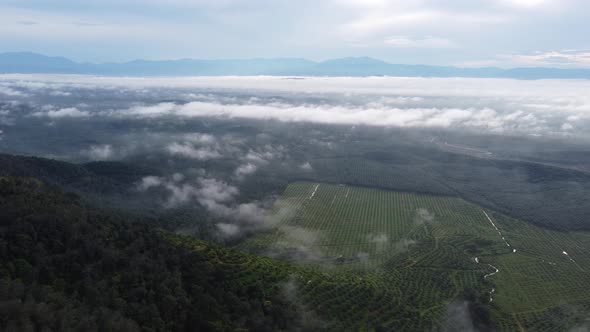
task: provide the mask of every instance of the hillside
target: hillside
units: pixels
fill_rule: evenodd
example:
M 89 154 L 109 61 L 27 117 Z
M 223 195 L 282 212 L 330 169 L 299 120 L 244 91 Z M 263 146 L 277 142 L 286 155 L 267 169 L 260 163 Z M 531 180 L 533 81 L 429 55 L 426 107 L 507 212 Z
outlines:
M 284 330 L 299 326 L 293 304 L 284 300 L 279 282 L 288 278 L 288 270 L 279 263 L 238 253 L 201 242 L 178 237 L 138 224 L 127 223 L 115 217 L 101 214 L 87 208 L 72 196 L 51 191 L 38 180 L 23 178 L 0 178 L 0 301 L 0 330 L 7 331 L 42 330 L 48 331 L 83 330 L 88 331 L 179 330 L 226 331 L 241 328 L 260 331 Z M 251 277 L 244 278 L 245 269 L 260 268 L 249 272 Z M 235 264 L 245 261 L 250 264 Z
M 476 325 L 486 326 L 485 307 L 480 304 L 485 298 L 485 290 L 448 288 L 450 280 L 443 278 L 431 286 L 435 296 L 416 301 L 406 301 L 401 288 L 388 286 L 371 276 L 334 270 L 320 270 L 242 253 L 185 237 L 181 237 L 141 224 L 126 222 L 119 217 L 88 209 L 73 195 L 60 193 L 49 189 L 38 180 L 27 178 L 2 177 L 0 184 L 0 329 L 7 331 L 33 330 L 42 328 L 46 331 L 78 330 L 95 331 L 195 331 L 269 331 L 368 330 L 383 331 L 398 330 L 413 331 L 454 326 L 459 323 L 444 308 L 457 300 L 466 299 L 463 310 L 468 310 Z M 428 303 L 438 308 L 425 316 L 424 307 Z

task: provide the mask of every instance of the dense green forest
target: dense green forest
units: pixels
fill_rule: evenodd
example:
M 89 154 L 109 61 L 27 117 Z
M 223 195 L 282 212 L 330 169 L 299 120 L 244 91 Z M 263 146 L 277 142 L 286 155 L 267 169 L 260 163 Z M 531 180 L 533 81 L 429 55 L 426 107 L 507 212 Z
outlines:
M 487 329 L 490 323 L 488 310 L 485 305 L 486 289 L 451 287 L 447 277 L 435 278 L 436 301 L 430 303 L 438 309 L 426 316 L 423 311 L 424 301 L 412 301 L 410 293 L 404 295 L 399 285 L 376 282 L 374 277 L 345 271 L 317 269 L 227 249 L 189 237 L 179 236 L 143 222 L 130 221 L 116 214 L 90 208 L 75 194 L 62 192 L 35 179 L 19 177 L 0 177 L 0 331 L 317 331 L 324 330 L 393 331 L 447 330 L 461 324 L 445 313 L 445 306 L 459 303 L 476 326 Z
M 254 331 L 296 330 L 302 324 L 292 304 L 282 295 L 280 281 L 288 278 L 288 270 L 279 263 L 239 253 L 194 240 L 175 236 L 140 223 L 130 223 L 85 207 L 75 195 L 56 192 L 35 179 L 3 177 L 0 182 L 0 331 L 166 331 L 233 331 L 241 328 Z M 265 269 L 253 272 L 251 278 L 236 278 L 249 265 L 231 264 L 244 259 L 260 260 Z
M 242 162 L 232 156 L 204 161 L 153 154 L 131 156 L 120 161 L 66 162 L 52 159 L 0 154 L 1 238 L 0 330 L 17 331 L 103 330 L 204 331 L 346 330 L 393 331 L 454 330 L 458 323 L 447 318 L 449 308 L 458 307 L 479 330 L 514 329 L 514 319 L 498 307 L 508 287 L 497 287 L 498 301 L 488 304 L 490 281 L 481 279 L 490 270 L 472 271 L 469 283 L 457 282 L 457 272 L 439 273 L 423 268 L 407 252 L 393 258 L 381 276 L 316 269 L 231 250 L 195 239 L 233 245 L 243 239 L 219 239 L 216 224 L 224 221 L 213 215 L 201 204 L 165 205 L 170 194 L 164 187 L 140 192 L 139 185 L 146 176 L 170 179 L 177 173 L 186 176 L 186 183 L 194 184 L 203 176 L 218 178 L 240 188 L 235 204 L 280 197 L 289 184 L 300 180 L 339 185 L 461 199 L 504 215 L 544 227 L 541 233 L 566 239 L 572 231 L 590 229 L 586 218 L 589 209 L 590 175 L 586 172 L 529 161 L 479 157 L 441 150 L 401 131 L 369 132 L 360 128 L 351 133 L 338 128 L 301 125 L 290 131 L 273 126 L 267 132 L 278 139 L 286 153 L 277 148 L 256 149 L 260 142 L 244 140 L 241 152 L 263 157 L 266 152 L 276 155 L 259 163 L 256 172 L 241 180 L 233 173 Z M 566 319 L 524 317 L 522 326 L 569 326 L 578 321 L 568 314 Z M 246 124 L 235 128 L 215 128 L 217 134 L 257 133 L 260 128 Z M 465 236 L 458 236 L 456 241 L 461 258 Z M 321 143 L 311 145 L 304 132 Z M 526 280 L 525 285 L 538 285 L 542 282 Z M 332 197 L 323 206 L 323 210 L 335 202 Z M 550 251 L 562 259 L 562 249 Z M 501 283 L 507 272 L 492 280 Z M 460 264 L 467 264 L 471 258 L 463 257 Z M 576 248 L 567 248 L 567 252 L 576 253 Z M 417 252 L 429 246 L 416 246 Z M 310 170 L 300 167 L 308 162 Z M 518 253 L 526 253 L 524 244 Z

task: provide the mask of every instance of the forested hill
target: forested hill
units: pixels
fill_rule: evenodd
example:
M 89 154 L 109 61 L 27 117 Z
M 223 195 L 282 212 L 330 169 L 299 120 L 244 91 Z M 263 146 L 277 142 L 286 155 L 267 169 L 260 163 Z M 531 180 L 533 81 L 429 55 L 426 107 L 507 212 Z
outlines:
M 102 214 L 85 207 L 74 195 L 61 193 L 50 190 L 38 180 L 29 178 L 0 177 L 0 330 L 6 331 L 231 331 L 242 329 L 257 331 L 276 331 L 299 328 L 301 321 L 292 302 L 284 300 L 282 283 L 290 277 L 289 266 L 282 263 L 217 247 L 207 243 L 180 237 L 141 224 L 129 223 L 112 216 Z
M 158 174 L 157 170 L 145 167 L 114 161 L 100 161 L 83 164 L 77 164 L 45 158 L 0 154 L 0 176 L 10 176 L 33 177 L 69 190 L 88 192 L 100 194 L 110 194 L 124 191 L 132 184 L 139 180 L 144 176 Z
M 85 206 L 77 195 L 54 191 L 37 179 L 20 177 L 0 177 L 0 331 L 329 331 L 358 330 L 381 331 L 421 331 L 456 325 L 456 321 L 446 318 L 444 308 L 425 316 L 422 309 L 423 301 L 413 301 L 413 293 L 404 294 L 399 283 L 381 282 L 379 278 L 336 270 L 321 270 L 240 252 L 158 229 L 143 222 L 131 222 L 115 215 L 96 211 Z M 480 299 L 486 299 L 486 289 L 453 287 L 444 277 L 436 279 L 434 293 L 439 294 L 431 305 L 443 308 L 456 300 L 468 302 L 469 316 L 474 318 L 474 325 L 486 327 L 488 314 Z

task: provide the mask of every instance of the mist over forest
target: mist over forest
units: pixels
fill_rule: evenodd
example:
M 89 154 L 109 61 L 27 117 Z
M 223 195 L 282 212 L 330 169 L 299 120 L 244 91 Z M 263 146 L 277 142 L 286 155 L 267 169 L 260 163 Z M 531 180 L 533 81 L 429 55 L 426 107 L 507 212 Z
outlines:
M 232 315 L 232 324 L 257 328 L 280 325 L 281 317 L 295 311 L 284 330 L 327 329 L 341 326 L 329 319 L 340 308 L 316 306 L 310 282 L 326 276 L 313 273 L 321 265 L 339 281 L 333 283 L 352 291 L 371 288 L 362 278 L 396 285 L 388 294 L 367 302 L 365 311 L 391 297 L 401 301 L 397 313 L 412 318 L 393 326 L 375 315 L 375 325 L 387 330 L 396 326 L 419 330 L 434 325 L 450 330 L 495 330 L 502 324 L 515 324 L 504 310 L 487 303 L 498 287 L 486 278 L 492 274 L 478 259 L 490 259 L 490 267 L 501 266 L 493 258 L 530 252 L 514 230 L 529 226 L 540 234 L 586 234 L 590 229 L 590 151 L 589 82 L 578 80 L 548 80 L 526 81 L 502 79 L 370 77 L 366 78 L 278 77 L 216 77 L 146 78 L 11 74 L 0 77 L 0 176 L 35 178 L 71 194 L 94 210 L 115 212 L 119 217 L 166 232 L 183 248 L 203 247 L 182 238 L 188 236 L 241 251 L 235 254 L 212 248 L 212 255 L 272 268 L 273 297 L 279 304 L 272 323 L 265 308 L 265 284 L 241 297 L 242 301 L 260 301 L 250 305 L 258 320 L 242 321 Z M 400 286 L 421 277 L 422 265 L 435 269 L 455 269 L 467 275 L 451 288 L 455 276 L 443 274 L 423 281 L 435 294 L 423 303 L 413 297 L 412 286 Z M 401 204 L 391 214 L 406 221 L 409 232 L 400 235 L 382 230 L 352 230 L 372 218 L 382 218 L 387 204 Z M 144 320 L 140 310 L 117 320 L 124 327 L 164 326 L 162 322 Z M 6 182 L 13 197 L 27 197 L 27 190 L 44 193 L 36 183 Z M 489 235 L 471 234 L 451 222 L 476 217 Z M 443 224 L 445 229 L 441 244 L 445 259 L 428 260 Z M 439 309 L 426 319 L 414 316 L 427 303 L 438 303 Z M 567 326 L 579 324 L 584 309 L 569 306 L 558 310 L 576 310 Z M 310 225 L 308 220 L 344 222 L 334 229 Z M 350 232 L 344 246 L 332 232 Z M 553 311 L 541 321 L 559 325 Z M 152 229 L 138 232 L 152 241 Z M 507 292 L 499 288 L 499 301 L 506 301 Z M 351 213 L 342 204 L 363 208 Z M 121 232 L 136 232 L 114 222 Z M 105 306 L 116 313 L 125 306 Z M 159 308 L 164 323 L 171 318 Z M 365 277 L 347 277 L 352 270 Z M 180 265 L 183 275 L 193 275 Z M 396 287 L 409 289 L 398 295 Z M 498 233 L 504 242 L 492 240 Z
M 519 181 L 522 194 L 530 194 L 536 171 L 529 168 L 559 166 L 573 173 L 555 180 L 557 186 L 574 186 L 567 177 L 586 178 L 579 170 L 586 170 L 590 151 L 586 146 L 590 125 L 587 114 L 588 98 L 584 93 L 589 83 L 582 81 L 524 81 L 493 79 L 362 78 L 225 77 L 221 78 L 120 78 L 55 75 L 2 75 L 0 82 L 0 93 L 4 97 L 0 107 L 0 147 L 4 153 L 37 156 L 78 163 L 126 162 L 141 168 L 142 178 L 113 189 L 118 197 L 113 204 L 136 206 L 155 199 L 158 210 L 189 209 L 243 223 L 246 229 L 265 217 L 266 210 L 281 193 L 289 179 L 319 179 L 368 186 L 378 184 L 386 188 L 442 194 L 469 191 L 490 190 L 489 177 L 498 176 L 503 181 Z M 483 188 L 466 188 L 453 177 L 447 164 L 465 168 L 477 163 L 478 168 L 470 174 Z M 336 160 L 365 161 L 376 169 L 365 169 L 369 179 L 340 168 L 349 166 Z M 406 182 L 372 180 L 379 172 L 396 175 L 401 171 Z M 220 233 L 239 234 L 238 226 L 218 224 Z M 510 211 L 517 202 L 505 202 L 503 197 L 493 202 Z M 423 177 L 418 168 L 435 169 L 439 174 Z M 576 193 L 587 191 L 586 185 L 576 184 Z

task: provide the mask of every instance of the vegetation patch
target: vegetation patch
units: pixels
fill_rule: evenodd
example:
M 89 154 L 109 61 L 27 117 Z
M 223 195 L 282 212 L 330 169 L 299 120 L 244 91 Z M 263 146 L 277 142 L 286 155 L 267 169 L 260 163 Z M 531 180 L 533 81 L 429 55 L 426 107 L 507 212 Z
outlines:
M 398 192 L 333 184 L 306 182 L 295 182 L 290 184 L 276 204 L 272 229 L 238 244 L 238 248 L 288 260 L 324 273 L 347 273 L 369 283 L 374 294 L 392 294 L 388 307 L 403 306 L 409 312 L 419 313 L 420 321 L 416 326 L 405 325 L 404 320 L 387 323 L 386 313 L 373 319 L 382 324 L 410 329 L 453 324 L 447 316 L 463 307 L 462 301 L 470 297 L 465 306 L 474 325 L 485 321 L 484 327 L 505 330 L 564 330 L 584 322 L 590 297 L 583 289 L 590 286 L 589 232 L 561 232 L 539 227 L 480 207 L 459 198 Z M 311 303 L 321 303 L 320 295 L 314 291 L 308 295 Z M 343 292 L 341 301 L 354 303 L 358 298 Z M 490 321 L 498 322 L 497 326 L 490 326 Z M 370 297 L 369 302 L 378 300 Z

